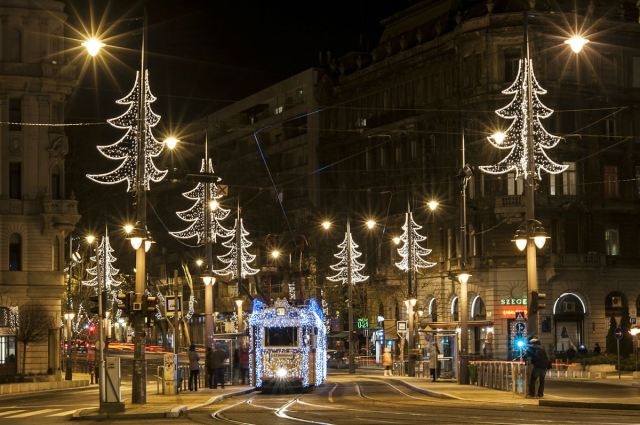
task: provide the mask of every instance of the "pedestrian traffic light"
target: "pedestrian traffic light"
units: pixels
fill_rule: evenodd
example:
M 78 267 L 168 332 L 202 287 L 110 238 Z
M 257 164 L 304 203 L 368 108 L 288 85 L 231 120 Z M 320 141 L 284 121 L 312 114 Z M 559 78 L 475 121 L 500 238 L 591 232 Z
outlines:
M 100 315 L 100 299 L 101 297 L 102 311 L 102 318 L 106 318 L 107 300 L 107 292 L 103 291 L 98 295 L 94 295 L 89 297 L 90 305 L 88 311 L 93 315 Z
M 535 313 L 542 309 L 543 309 L 547 306 L 546 305 L 543 300 L 546 298 L 546 294 L 537 292 L 538 291 L 532 291 L 531 294 L 530 312 Z
M 148 296 L 148 295 L 143 298 L 143 311 L 145 315 L 148 319 L 152 319 L 155 316 L 157 309 L 158 298 L 154 296 Z
M 131 308 L 132 304 L 131 303 L 133 294 L 130 292 L 125 293 L 121 293 L 117 294 L 116 298 L 117 300 L 116 305 L 117 309 L 121 311 L 121 315 L 125 317 L 129 316 L 131 312 Z

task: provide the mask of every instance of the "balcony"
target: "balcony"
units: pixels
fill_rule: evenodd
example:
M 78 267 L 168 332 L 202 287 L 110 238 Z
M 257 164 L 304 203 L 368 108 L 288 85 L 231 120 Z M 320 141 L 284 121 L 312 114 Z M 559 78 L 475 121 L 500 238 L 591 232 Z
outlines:
M 525 212 L 525 197 L 522 195 L 507 195 L 503 196 L 499 196 L 495 198 L 495 206 L 494 210 L 497 215 L 504 218 L 514 217 L 521 217 Z

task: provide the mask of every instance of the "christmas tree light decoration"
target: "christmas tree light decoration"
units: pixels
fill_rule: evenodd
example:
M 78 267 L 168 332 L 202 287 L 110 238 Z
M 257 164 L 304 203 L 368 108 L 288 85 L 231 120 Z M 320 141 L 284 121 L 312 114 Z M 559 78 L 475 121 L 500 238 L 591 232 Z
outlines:
M 259 270 L 253 268 L 248 264 L 255 260 L 256 256 L 246 250 L 253 245 L 247 238 L 249 232 L 244 228 L 242 218 L 240 218 L 238 212 L 238 217 L 235 222 L 233 233 L 237 237 L 229 239 L 221 244 L 230 250 L 226 253 L 217 257 L 220 262 L 227 265 L 221 269 L 213 271 L 214 273 L 222 276 L 226 275 L 230 275 L 232 280 L 237 278 L 240 273 L 240 278 L 244 278 L 248 276 L 257 274 Z
M 408 272 L 411 267 L 411 271 L 417 271 L 423 268 L 429 268 L 434 266 L 438 263 L 426 261 L 425 257 L 433 251 L 421 246 L 419 242 L 426 241 L 426 237 L 417 232 L 423 227 L 419 225 L 414 221 L 411 210 L 405 214 L 405 221 L 402 227 L 403 233 L 399 238 L 402 245 L 397 251 L 401 258 L 400 262 L 395 263 L 396 267 L 402 271 Z
M 218 200 L 223 197 L 221 189 L 214 183 L 208 183 L 198 182 L 194 188 L 182 194 L 184 198 L 194 201 L 191 208 L 176 213 L 180 219 L 191 224 L 185 230 L 174 232 L 168 232 L 175 237 L 181 239 L 197 238 L 197 244 L 200 245 L 206 242 L 216 242 L 218 238 L 226 239 L 234 235 L 234 231 L 226 228 L 220 222 L 228 217 L 230 210 L 222 208 Z M 211 159 L 205 157 L 201 163 L 200 173 L 214 174 L 213 164 Z M 216 207 L 211 209 L 210 202 L 216 202 Z M 207 214 L 209 215 L 208 219 L 210 224 L 207 226 Z M 206 235 L 208 226 L 208 231 L 209 235 Z M 217 181 L 222 180 L 217 177 Z
M 94 267 L 87 268 L 87 273 L 93 277 L 89 280 L 83 280 L 82 284 L 86 286 L 97 287 L 102 283 L 102 289 L 109 293 L 117 293 L 112 289 L 119 287 L 122 283 L 117 278 L 119 270 L 112 265 L 117 259 L 113 254 L 114 251 L 110 244 L 108 235 L 104 235 L 100 244 L 97 246 L 95 255 L 91 256 L 89 259 L 95 263 Z
M 148 71 L 145 70 L 144 87 L 140 88 L 140 72 L 136 72 L 136 79 L 132 90 L 124 97 L 115 102 L 121 105 L 128 105 L 128 109 L 121 115 L 107 120 L 113 127 L 126 131 L 123 137 L 113 144 L 97 146 L 100 153 L 108 159 L 122 161 L 118 167 L 106 173 L 100 174 L 87 174 L 88 179 L 101 184 L 115 184 L 127 180 L 127 192 L 135 191 L 141 186 L 146 190 L 150 190 L 150 182 L 160 182 L 165 176 L 168 170 L 159 170 L 152 160 L 161 154 L 164 144 L 155 139 L 151 129 L 159 123 L 161 117 L 153 112 L 150 105 L 156 100 L 149 87 Z M 138 104 L 140 96 L 143 96 L 144 112 L 143 134 L 139 134 L 140 108 Z M 138 157 L 143 157 L 144 164 L 141 175 L 142 181 L 138 184 Z
M 329 281 L 340 282 L 344 285 L 350 284 L 352 285 L 365 281 L 369 278 L 359 272 L 366 266 L 357 260 L 362 254 L 357 250 L 359 246 L 354 241 L 351 234 L 348 222 L 344 240 L 337 247 L 341 250 L 333 256 L 339 259 L 338 263 L 330 266 L 331 269 L 337 272 L 335 275 L 326 277 Z
M 495 111 L 497 115 L 503 118 L 513 120 L 507 131 L 503 134 L 504 138 L 500 137 L 490 136 L 486 139 L 496 148 L 509 151 L 508 155 L 494 165 L 478 167 L 483 171 L 490 174 L 502 174 L 515 171 L 517 179 L 521 174 L 526 181 L 529 173 L 534 172 L 533 178 L 541 179 L 541 170 L 551 174 L 558 174 L 564 171 L 568 166 L 555 163 L 547 155 L 546 150 L 554 148 L 562 139 L 547 132 L 539 120 L 549 117 L 554 111 L 543 105 L 538 96 L 548 92 L 541 87 L 535 77 L 531 60 L 520 59 L 518 74 L 513 84 L 501 93 L 515 96 L 507 106 Z M 528 146 L 529 127 L 532 129 L 533 145 L 533 158 L 531 158 Z M 529 164 L 532 159 L 535 165 L 535 170 L 529 170 Z M 530 81 L 532 87 L 527 87 Z M 530 103 L 532 110 L 528 111 Z M 532 122 L 528 123 L 531 116 Z

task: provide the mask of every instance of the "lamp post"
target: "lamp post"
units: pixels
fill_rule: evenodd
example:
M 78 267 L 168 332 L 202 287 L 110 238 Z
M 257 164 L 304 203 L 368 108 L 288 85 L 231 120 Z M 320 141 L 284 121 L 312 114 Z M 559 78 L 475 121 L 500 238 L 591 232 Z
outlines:
M 243 319 L 243 301 L 240 297 L 234 301 L 236 302 L 235 303 L 237 308 L 237 332 L 240 334 L 244 332 Z
M 72 235 L 69 235 L 69 251 L 68 268 L 67 291 L 67 295 L 66 310 L 64 314 L 65 321 L 67 328 L 67 343 L 65 367 L 65 380 L 72 380 L 73 371 L 72 342 L 73 331 L 72 326 L 72 322 L 75 316 L 72 304 L 71 289 L 72 269 L 75 264 L 80 261 L 80 254 L 73 251 L 73 239 Z
M 630 334 L 634 337 L 635 337 L 635 351 L 634 349 L 635 355 L 635 372 L 634 377 L 637 378 L 638 372 L 638 353 L 640 342 L 638 335 L 640 335 L 640 327 L 634 326 L 629 331 Z
M 409 332 L 408 335 L 408 348 L 407 352 L 408 358 L 408 376 L 415 376 L 415 357 L 414 353 L 415 345 L 415 327 L 414 308 L 416 304 L 417 300 L 415 297 L 411 297 L 404 301 L 407 309 L 408 323 Z
M 460 329 L 460 342 L 459 346 L 460 350 L 458 358 L 458 384 L 468 384 L 469 380 L 468 373 L 468 345 L 469 341 L 468 322 L 468 281 L 471 276 L 467 271 L 467 216 L 466 193 L 468 183 L 473 174 L 472 168 L 466 163 L 464 126 L 462 132 L 461 151 L 462 169 L 460 175 L 461 179 L 460 208 L 460 256 L 459 273 L 456 278 L 460 284 L 459 309 Z

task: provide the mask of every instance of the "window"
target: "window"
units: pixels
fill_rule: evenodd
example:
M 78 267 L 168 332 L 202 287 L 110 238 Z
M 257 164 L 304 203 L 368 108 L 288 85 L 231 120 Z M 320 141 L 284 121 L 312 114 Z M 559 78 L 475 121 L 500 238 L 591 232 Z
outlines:
M 619 233 L 617 229 L 610 228 L 605 230 L 605 246 L 606 254 L 611 256 L 620 255 L 619 242 Z
M 436 322 L 437 322 L 438 318 L 437 311 L 437 302 L 435 298 L 432 298 L 429 303 L 429 314 L 431 318 L 431 321 Z
M 566 196 L 573 196 L 577 195 L 576 174 L 576 164 L 573 162 L 564 162 L 563 164 L 569 166 L 562 175 L 563 183 L 563 194 Z
M 618 170 L 616 166 L 604 166 L 603 171 L 604 196 L 608 198 L 618 197 L 619 195 Z
M 277 106 L 274 110 L 274 115 L 277 115 L 282 114 L 283 110 L 283 106 Z
M 519 195 L 523 194 L 524 190 L 524 178 L 516 178 L 516 173 L 507 173 L 507 195 Z
M 22 248 L 22 240 L 19 234 L 13 233 L 9 240 L 9 271 L 22 271 L 22 260 L 21 256 Z
M 56 168 L 53 172 L 51 176 L 51 195 L 52 199 L 57 200 L 62 199 L 62 194 L 61 177 L 58 169 Z
M 9 199 L 22 199 L 21 164 L 20 162 L 9 162 Z
M 634 56 L 632 62 L 632 87 L 635 88 L 640 88 L 640 56 Z
M 457 296 L 452 300 L 451 307 L 451 320 L 454 321 L 458 321 L 459 319 L 459 300 Z
M 9 131 L 21 131 L 22 113 L 22 103 L 20 98 L 9 98 Z
M 513 82 L 516 78 L 518 71 L 519 65 L 519 61 L 522 56 L 520 48 L 509 48 L 504 50 L 504 81 L 509 82 Z
M 22 35 L 20 31 L 16 29 L 7 28 L 3 33 L 4 36 L 2 42 L 3 54 L 3 61 L 8 62 L 21 62 L 22 60 L 21 52 L 22 48 Z

